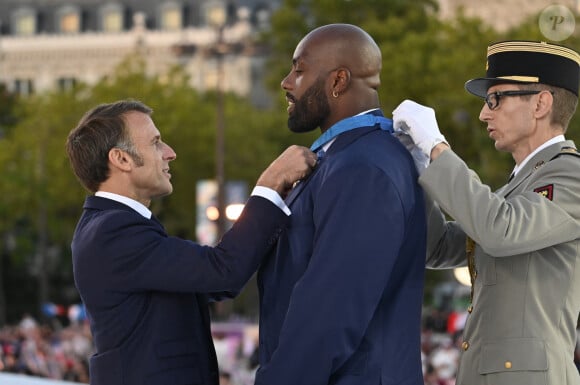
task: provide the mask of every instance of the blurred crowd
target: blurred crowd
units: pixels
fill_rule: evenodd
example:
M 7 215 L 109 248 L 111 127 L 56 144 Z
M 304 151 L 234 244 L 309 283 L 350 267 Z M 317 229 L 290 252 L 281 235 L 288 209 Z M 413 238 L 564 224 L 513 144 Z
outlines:
M 54 327 L 55 323 L 48 324 L 40 323 L 29 315 L 25 315 L 17 325 L 4 326 L 0 331 L 0 372 L 16 373 L 54 379 L 88 383 L 88 358 L 93 352 L 92 340 L 88 323 L 84 322 L 71 324 L 66 327 Z
M 88 383 L 88 358 L 94 353 L 88 322 L 84 320 L 63 327 L 57 322 L 41 323 L 26 314 L 17 325 L 4 326 L 0 330 L 0 372 L 20 373 L 40 377 L 84 383 Z M 435 309 L 430 309 L 425 312 L 423 321 L 422 344 L 422 356 L 425 385 L 454 385 L 460 351 L 461 337 L 465 316 L 463 312 L 442 312 Z M 258 364 L 257 355 L 257 325 L 240 322 L 213 323 L 212 331 L 221 372 L 220 377 L 220 385 L 252 385 Z M 575 360 L 580 371 L 580 337 L 576 345 Z

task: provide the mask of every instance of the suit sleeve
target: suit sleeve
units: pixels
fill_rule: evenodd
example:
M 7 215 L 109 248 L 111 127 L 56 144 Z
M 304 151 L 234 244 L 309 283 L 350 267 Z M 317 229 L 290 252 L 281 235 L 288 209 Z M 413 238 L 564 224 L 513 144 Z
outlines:
M 270 201 L 260 197 L 250 197 L 239 219 L 225 235 L 216 247 L 203 246 L 191 241 L 169 236 L 160 225 L 137 214 L 129 216 L 126 211 L 105 211 L 102 218 L 90 221 L 82 232 L 88 238 L 73 240 L 73 248 L 77 248 L 74 254 L 81 255 L 85 263 L 76 263 L 80 280 L 88 289 L 103 286 L 94 284 L 92 280 L 107 277 L 107 289 L 120 292 L 135 292 L 152 290 L 171 292 L 234 292 L 240 290 L 257 268 L 261 260 L 275 242 L 288 217 Z
M 385 174 L 371 167 L 363 169 L 350 166 L 327 178 L 319 190 L 315 192 L 314 217 L 315 229 L 313 253 L 306 271 L 294 287 L 277 347 L 268 363 L 261 366 L 256 375 L 256 385 L 294 385 L 299 384 L 324 385 L 358 348 L 391 277 L 391 273 L 401 247 L 406 224 L 404 211 L 398 189 Z
M 507 198 L 494 193 L 479 181 L 460 158 L 451 151 L 445 151 L 424 171 L 419 180 L 426 193 L 437 201 L 443 210 L 453 217 L 465 232 L 489 254 L 496 257 L 502 257 L 530 252 L 580 238 L 580 217 L 577 190 L 580 186 L 580 174 L 576 165 L 577 159 L 573 157 L 561 157 L 547 163 L 531 176 L 530 190 Z M 551 185 L 554 193 L 551 200 L 534 191 L 547 185 Z

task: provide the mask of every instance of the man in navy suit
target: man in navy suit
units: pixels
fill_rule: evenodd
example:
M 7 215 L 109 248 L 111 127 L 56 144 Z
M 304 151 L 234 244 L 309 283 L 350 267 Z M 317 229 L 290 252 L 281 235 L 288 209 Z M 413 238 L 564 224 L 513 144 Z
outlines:
M 380 109 L 377 89 L 380 84 L 381 50 L 366 32 L 354 25 L 332 24 L 315 29 L 302 39 L 294 53 L 291 72 L 281 81 L 288 103 L 288 127 L 295 132 L 305 132 L 319 127 L 323 135 L 310 147 L 322 158 L 309 178 L 299 183 L 285 200 L 292 211 L 289 225 L 280 236 L 275 249 L 262 263 L 258 277 L 260 293 L 260 366 L 256 374 L 256 385 L 371 385 L 388 384 L 423 385 L 420 351 L 420 322 L 424 275 L 426 232 L 424 196 L 417 182 L 418 177 L 412 157 L 392 134 L 392 121 L 384 117 Z
M 169 236 L 148 208 L 152 199 L 170 194 L 172 189 L 169 163 L 177 157 L 173 149 L 163 141 L 151 117 L 152 110 L 141 102 L 127 100 L 98 106 L 87 113 L 69 135 L 66 146 L 73 171 L 85 188 L 94 194 L 86 199 L 72 242 L 72 252 L 75 283 L 86 307 L 97 352 L 90 360 L 90 384 L 95 385 L 153 385 L 218 384 L 218 368 L 210 330 L 208 298 L 228 296 L 239 291 L 256 269 L 288 220 L 288 208 L 281 199 L 295 181 L 306 176 L 317 161 L 315 155 L 306 148 L 291 146 L 263 172 L 240 218 L 215 248 Z

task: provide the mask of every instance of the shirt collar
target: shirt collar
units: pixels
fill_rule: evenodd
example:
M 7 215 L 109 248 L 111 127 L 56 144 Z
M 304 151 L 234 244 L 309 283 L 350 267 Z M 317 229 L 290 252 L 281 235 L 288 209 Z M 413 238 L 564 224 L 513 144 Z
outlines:
M 113 193 L 109 192 L 101 191 L 97 191 L 94 196 L 96 196 L 113 200 L 124 204 L 130 207 L 139 213 L 139 214 L 148 219 L 151 219 L 152 214 L 150 210 L 145 206 L 139 202 L 128 197 Z
M 511 173 L 515 176 L 527 163 L 531 158 L 543 149 L 553 144 L 565 141 L 565 139 L 564 135 L 558 135 L 545 142 L 537 148 L 524 159 L 520 164 L 515 166 L 513 172 Z

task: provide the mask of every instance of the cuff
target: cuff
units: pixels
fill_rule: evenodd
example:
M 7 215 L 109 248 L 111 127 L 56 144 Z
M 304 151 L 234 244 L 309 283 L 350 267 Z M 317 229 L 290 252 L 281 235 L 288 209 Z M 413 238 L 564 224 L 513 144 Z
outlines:
M 262 186 L 255 186 L 251 194 L 253 196 L 259 196 L 266 199 L 270 201 L 282 210 L 287 216 L 291 215 L 291 211 L 279 194 L 274 190 L 270 188 Z

